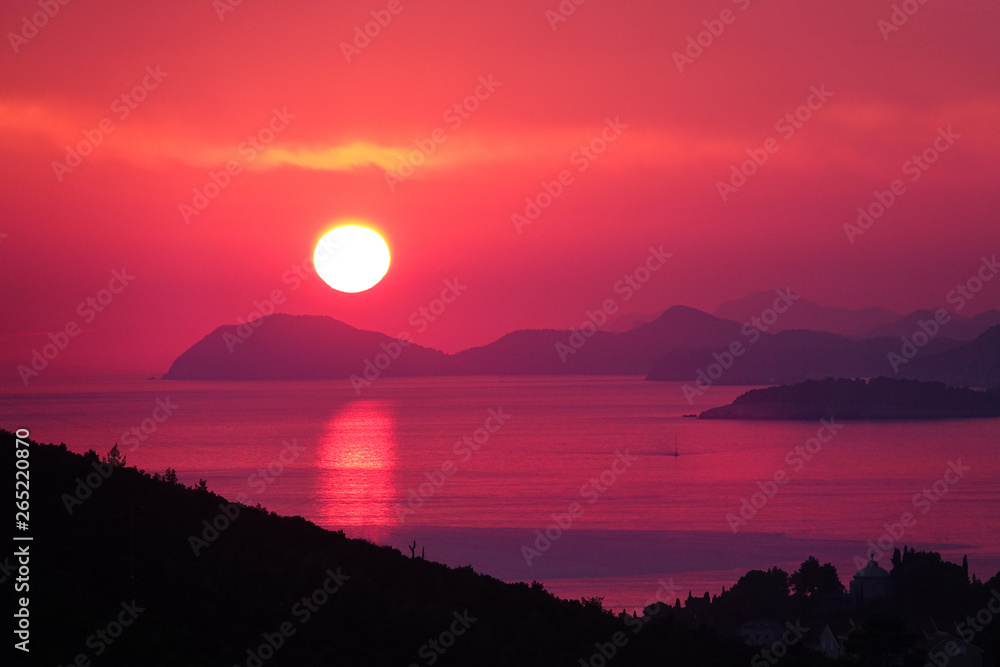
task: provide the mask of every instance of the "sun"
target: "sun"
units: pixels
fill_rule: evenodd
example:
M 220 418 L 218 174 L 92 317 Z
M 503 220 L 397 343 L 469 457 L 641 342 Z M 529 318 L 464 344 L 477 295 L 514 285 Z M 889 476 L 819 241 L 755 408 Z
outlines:
M 365 291 L 377 284 L 387 273 L 390 262 L 390 254 L 387 244 L 378 233 L 364 226 L 352 224 L 338 227 L 326 233 L 318 242 L 314 252 L 313 262 L 318 275 L 331 287 L 341 292 L 354 293 Z

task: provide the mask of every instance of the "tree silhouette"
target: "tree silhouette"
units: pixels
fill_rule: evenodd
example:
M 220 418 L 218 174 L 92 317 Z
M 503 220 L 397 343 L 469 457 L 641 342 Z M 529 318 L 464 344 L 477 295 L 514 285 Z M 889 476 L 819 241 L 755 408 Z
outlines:
M 723 598 L 730 609 L 742 618 L 781 616 L 788 609 L 790 581 L 788 573 L 774 566 L 766 571 L 752 569 L 740 578 Z
M 790 578 L 791 584 L 797 596 L 813 598 L 829 594 L 839 594 L 844 592 L 844 586 L 840 580 L 835 567 L 830 563 L 821 565 L 816 557 L 810 556 Z
M 861 659 L 861 664 L 870 665 L 889 665 L 893 657 L 905 653 L 916 638 L 907 628 L 905 622 L 895 614 L 875 613 L 866 618 L 858 629 L 849 635 L 847 643 L 847 652 L 856 653 Z
M 115 469 L 120 469 L 125 467 L 126 463 L 126 457 L 120 453 L 117 443 L 116 443 L 107 454 L 104 458 L 103 461 Z

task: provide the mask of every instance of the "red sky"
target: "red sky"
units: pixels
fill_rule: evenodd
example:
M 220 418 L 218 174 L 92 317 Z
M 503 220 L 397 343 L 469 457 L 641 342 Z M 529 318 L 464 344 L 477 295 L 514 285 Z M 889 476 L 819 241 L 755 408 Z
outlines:
M 576 325 L 613 292 L 614 283 L 643 263 L 652 244 L 674 255 L 622 309 L 651 312 L 679 302 L 706 310 L 755 290 L 787 286 L 828 306 L 886 306 L 901 312 L 944 304 L 945 294 L 1000 248 L 995 167 L 1000 147 L 999 10 L 991 0 L 928 2 L 886 36 L 878 23 L 893 14 L 888 0 L 670 2 L 589 0 L 553 29 L 545 12 L 559 8 L 557 0 L 516 0 L 488 5 L 450 0 L 400 0 L 389 24 L 348 62 L 341 46 L 387 2 L 243 2 L 221 18 L 211 0 L 185 0 L 168 4 L 68 2 L 34 32 L 22 23 L 41 10 L 37 1 L 11 0 L 0 7 L 5 43 L 0 49 L 0 253 L 3 275 L 0 359 L 26 360 L 48 333 L 76 320 L 85 330 L 57 362 L 160 372 L 182 351 L 216 326 L 245 317 L 276 288 L 284 291 L 284 312 L 327 314 L 364 329 L 412 333 L 419 343 L 451 351 L 488 342 L 516 328 Z M 382 284 L 361 294 L 337 294 L 313 275 L 293 291 L 282 275 L 311 255 L 314 242 L 339 219 L 367 219 L 388 241 L 394 261 Z M 850 243 L 843 227 L 898 178 L 907 189 L 870 229 Z M 574 180 L 536 220 L 518 233 L 510 217 L 567 168 Z M 407 321 L 412 313 L 438 295 L 449 277 L 469 287 L 423 334 Z M 179 209 L 231 159 L 242 171 L 187 225 Z M 76 309 L 123 267 L 136 278 L 88 325 Z M 411 177 L 390 190 L 385 174 L 440 127 L 446 137 Z M 773 137 L 779 149 L 724 202 L 717 183 Z M 58 180 L 53 165 L 107 117 L 114 127 L 78 166 Z M 913 183 L 903 166 L 948 127 L 960 137 Z M 599 136 L 609 117 L 628 126 L 581 174 L 570 155 Z M 674 55 L 726 9 L 721 33 L 679 72 Z M 774 124 L 808 100 L 815 85 L 832 93 L 790 137 Z M 294 116 L 251 161 L 239 144 L 268 125 L 276 108 Z M 482 77 L 499 83 L 458 126 L 449 109 L 476 91 Z M 979 293 L 965 314 L 1000 306 L 1000 280 Z M 143 83 L 152 87 L 132 109 L 114 101 Z M 167 73 L 158 83 L 146 68 Z

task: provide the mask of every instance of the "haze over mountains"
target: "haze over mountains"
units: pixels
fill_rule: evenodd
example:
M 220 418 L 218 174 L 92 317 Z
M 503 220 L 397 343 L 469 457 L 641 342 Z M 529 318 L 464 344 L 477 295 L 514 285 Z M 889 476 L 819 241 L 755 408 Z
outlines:
M 957 348 L 940 354 L 917 358 L 900 370 L 900 376 L 908 378 L 936 381 L 955 386 L 989 387 L 1000 384 L 1000 327 L 992 327 L 974 340 Z
M 903 316 L 876 307 L 857 311 L 825 307 L 780 290 L 759 293 L 721 305 L 715 316 L 686 306 L 673 306 L 650 321 L 618 333 L 612 322 L 579 330 L 518 330 L 487 345 L 448 354 L 378 333 L 360 330 L 329 317 L 276 314 L 248 324 L 221 326 L 176 358 L 164 378 L 182 380 L 236 380 L 349 378 L 370 381 L 382 376 L 471 375 L 560 375 L 564 374 L 645 375 L 649 380 L 692 381 L 701 378 L 715 384 L 773 384 L 825 378 L 893 376 L 940 381 L 960 386 L 986 386 L 1000 383 L 1000 312 L 994 310 L 969 318 L 946 312 L 920 311 Z M 633 321 L 642 319 L 641 314 L 632 314 Z
M 846 378 L 895 376 L 896 372 L 890 360 L 890 354 L 898 354 L 907 363 L 901 352 L 903 344 L 899 338 L 882 337 L 873 339 L 857 340 L 824 332 L 797 330 L 762 335 L 758 342 L 747 347 L 741 356 L 736 357 L 730 365 L 719 351 L 708 346 L 691 349 L 676 349 L 668 351 L 650 370 L 647 379 L 669 381 L 685 381 L 698 378 L 700 369 L 708 375 L 707 383 L 748 385 L 783 384 L 834 377 Z M 955 349 L 963 342 L 945 338 L 933 338 L 918 354 L 931 356 Z M 724 372 L 720 378 L 714 378 L 711 368 L 715 363 L 724 366 Z
M 859 310 L 826 307 L 812 301 L 800 298 L 791 309 L 774 323 L 771 333 L 800 329 L 829 332 L 846 336 L 873 337 L 868 333 L 901 320 L 901 315 L 882 308 L 867 308 Z M 774 299 L 774 293 L 761 291 L 751 294 L 741 299 L 724 302 L 713 313 L 718 317 L 743 322 L 751 319 L 770 306 Z
M 769 328 L 770 333 L 799 329 L 828 332 L 856 338 L 873 338 L 881 336 L 910 336 L 918 328 L 918 321 L 934 317 L 934 310 L 923 309 L 904 315 L 886 309 L 873 307 L 856 310 L 828 307 L 800 297 L 792 308 Z M 717 307 L 713 313 L 717 318 L 745 322 L 760 314 L 771 305 L 775 297 L 774 291 L 758 291 L 740 299 L 728 301 Z M 1000 310 L 993 309 L 967 318 L 949 309 L 948 337 L 960 340 L 972 340 L 988 328 L 1000 325 Z M 603 328 L 608 331 L 621 332 L 658 318 L 664 311 L 650 315 L 634 312 L 615 317 Z
M 948 310 L 950 319 L 944 326 L 942 334 L 958 340 L 971 340 L 976 338 L 989 328 L 1000 325 L 1000 311 L 993 309 L 967 318 Z M 905 336 L 910 335 L 919 328 L 919 321 L 925 321 L 934 317 L 935 311 L 927 310 L 918 310 L 884 326 L 868 331 L 864 337 L 893 336 Z
M 522 330 L 511 333 L 486 346 L 473 348 L 451 355 L 407 342 L 403 343 L 379 333 L 359 330 L 328 317 L 276 314 L 258 321 L 260 325 L 228 325 L 220 327 L 179 356 L 166 375 L 166 379 L 294 379 L 348 377 L 362 374 L 370 362 L 369 374 L 392 376 L 435 375 L 476 375 L 645 374 L 666 350 L 702 344 L 725 346 L 740 334 L 741 325 L 682 306 L 675 306 L 652 322 L 620 334 L 594 330 L 589 336 L 564 330 Z

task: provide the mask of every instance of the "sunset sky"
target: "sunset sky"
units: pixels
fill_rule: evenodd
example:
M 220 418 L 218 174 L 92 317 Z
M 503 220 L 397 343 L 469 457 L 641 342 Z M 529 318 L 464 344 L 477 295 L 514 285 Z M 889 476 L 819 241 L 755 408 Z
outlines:
M 558 0 L 516 0 L 494 3 L 420 0 L 268 3 L 191 0 L 163 3 L 50 1 L 51 18 L 40 13 L 47 0 L 8 0 L 0 9 L 5 44 L 0 49 L 0 258 L 3 276 L 0 361 L 27 361 L 32 349 L 74 320 L 84 330 L 57 363 L 163 373 L 177 355 L 219 325 L 235 323 L 279 289 L 282 312 L 330 315 L 360 328 L 413 335 L 416 342 L 451 352 L 488 342 L 516 328 L 571 327 L 613 293 L 614 283 L 644 262 L 652 245 L 674 255 L 621 310 L 651 312 L 679 303 L 707 310 L 756 290 L 788 287 L 825 305 L 910 310 L 944 305 L 945 295 L 999 249 L 997 165 L 1000 148 L 1000 14 L 992 0 L 907 2 L 914 15 L 896 14 L 890 0 L 673 2 L 588 0 L 561 17 Z M 336 293 L 314 275 L 291 279 L 321 235 L 340 220 L 366 221 L 386 238 L 393 262 L 381 284 L 361 294 Z M 408 318 L 456 279 L 468 287 L 438 320 L 419 333 Z M 898 178 L 906 190 L 868 230 L 850 240 L 844 229 Z M 77 308 L 123 269 L 134 277 L 91 322 Z M 565 172 L 561 194 L 529 225 L 516 225 L 516 215 Z M 750 152 L 768 159 L 724 198 L 719 187 Z M 963 315 L 1000 307 L 1000 284 L 990 284 Z M 420 145 L 434 149 L 406 178 L 388 178 Z M 213 174 L 225 184 L 198 214 L 190 214 Z M 100 140 L 76 167 L 66 151 L 89 137 Z M 907 162 L 927 149 L 938 159 L 924 171 Z M 811 102 L 807 121 L 790 124 L 784 116 Z M 380 18 L 387 24 L 355 43 L 357 30 Z M 577 152 L 587 144 L 605 149 L 599 154 Z

